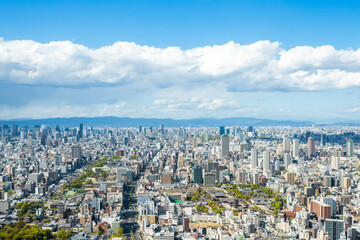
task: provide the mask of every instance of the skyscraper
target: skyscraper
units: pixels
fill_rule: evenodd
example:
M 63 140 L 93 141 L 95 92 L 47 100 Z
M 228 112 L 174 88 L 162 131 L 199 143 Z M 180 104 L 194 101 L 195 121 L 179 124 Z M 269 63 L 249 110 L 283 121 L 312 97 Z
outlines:
M 224 126 L 220 126 L 219 129 L 220 135 L 224 135 L 225 133 L 225 127 Z
M 79 130 L 78 135 L 79 139 L 83 138 L 83 124 L 81 123 L 79 127 Z
M 257 147 L 253 147 L 251 150 L 251 169 L 255 169 L 258 165 L 258 152 L 256 148 Z
M 288 167 L 291 163 L 291 158 L 289 154 L 287 153 L 285 153 L 284 157 L 284 161 L 285 169 L 289 168 Z
M 283 151 L 286 153 L 290 153 L 290 139 L 286 137 L 284 138 L 283 139 Z
M 293 157 L 295 158 L 299 156 L 299 139 L 295 138 L 294 140 L 293 138 Z
M 309 137 L 308 140 L 308 156 L 310 157 L 314 157 L 316 153 L 315 148 L 315 139 L 313 137 Z
M 193 183 L 202 184 L 203 182 L 203 174 L 202 176 L 203 171 L 202 167 L 201 167 L 197 165 L 192 169 L 192 177 Z
M 265 171 L 269 171 L 270 169 L 270 152 L 268 150 L 264 150 L 263 155 L 263 170 Z
M 326 143 L 326 134 L 322 133 L 321 136 L 321 141 L 320 142 L 323 147 Z
M 351 139 L 347 139 L 346 144 L 346 153 L 347 157 L 352 157 L 353 155 L 353 141 Z
M 32 146 L 33 138 L 33 134 L 29 132 L 27 138 L 28 142 L 28 146 Z
M 325 224 L 325 231 L 329 234 L 330 240 L 335 240 L 340 239 L 340 235 L 344 230 L 344 220 L 334 219 L 326 219 Z
M 81 149 L 80 145 L 73 145 L 71 149 L 72 151 L 72 158 L 82 159 L 81 158 Z
M 221 138 L 221 156 L 222 158 L 230 156 L 229 155 L 229 135 L 222 135 Z

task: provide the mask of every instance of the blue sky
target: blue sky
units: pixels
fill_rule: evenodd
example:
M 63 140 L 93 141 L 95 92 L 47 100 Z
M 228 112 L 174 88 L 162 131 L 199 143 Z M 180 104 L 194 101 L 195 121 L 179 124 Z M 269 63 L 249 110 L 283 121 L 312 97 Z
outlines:
M 0 5 L 0 62 L 0 119 L 112 115 L 135 117 L 167 117 L 176 118 L 249 116 L 262 118 L 324 121 L 324 119 L 339 118 L 356 119 L 360 117 L 359 91 L 360 81 L 360 34 L 357 30 L 360 25 L 360 1 L 212 1 L 64 1 L 9 1 L 1 0 Z

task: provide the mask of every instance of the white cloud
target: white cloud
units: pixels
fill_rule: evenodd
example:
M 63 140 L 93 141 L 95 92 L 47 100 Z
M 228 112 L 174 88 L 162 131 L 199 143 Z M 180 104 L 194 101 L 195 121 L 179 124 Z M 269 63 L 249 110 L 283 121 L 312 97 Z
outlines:
M 172 86 L 181 86 L 185 88 L 200 88 L 207 84 L 221 83 L 231 91 L 270 91 L 275 90 L 296 91 L 340 89 L 360 86 L 360 50 L 337 50 L 331 46 L 312 47 L 308 46 L 300 46 L 287 50 L 281 49 L 279 42 L 259 41 L 249 45 L 242 45 L 232 42 L 222 45 L 201 47 L 187 50 L 183 50 L 178 47 L 158 48 L 138 45 L 131 42 L 119 42 L 95 50 L 69 41 L 55 42 L 44 44 L 28 40 L 8 41 L 0 38 L 0 81 L 9 84 L 19 84 L 43 86 L 80 87 L 119 85 L 134 88 L 166 88 Z M 214 102 L 211 107 L 219 103 Z
M 354 107 L 340 111 L 340 112 L 351 113 L 355 113 L 360 112 L 360 107 L 354 106 Z

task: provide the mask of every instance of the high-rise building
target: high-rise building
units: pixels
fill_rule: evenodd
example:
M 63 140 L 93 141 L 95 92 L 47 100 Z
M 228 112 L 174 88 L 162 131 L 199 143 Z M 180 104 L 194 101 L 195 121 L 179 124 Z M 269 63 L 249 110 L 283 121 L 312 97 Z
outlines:
M 294 158 L 299 157 L 299 139 L 295 138 L 294 140 L 293 138 L 293 156 Z
M 340 157 L 332 156 L 331 165 L 332 168 L 336 170 L 339 170 L 340 168 Z
M 172 184 L 173 180 L 172 182 L 172 173 L 170 172 L 165 172 L 167 173 L 163 173 L 161 176 L 161 183 L 164 184 Z
M 294 185 L 295 183 L 295 174 L 291 172 L 287 172 L 285 175 L 285 181 L 289 184 Z
M 257 168 L 258 164 L 258 152 L 256 148 L 257 147 L 253 147 L 251 150 L 251 169 L 253 169 Z
M 308 140 L 308 156 L 310 157 L 314 157 L 316 153 L 315 148 L 315 139 L 313 137 L 309 137 Z
M 331 208 L 331 214 L 332 216 L 336 214 L 336 198 L 332 196 L 328 196 L 326 197 L 322 197 L 321 201 L 326 204 L 330 206 Z
M 72 158 L 73 158 L 81 159 L 81 149 L 80 145 L 76 144 L 78 145 L 73 145 L 71 148 L 72 154 Z
M 162 123 L 160 126 L 160 133 L 162 134 L 166 133 L 164 131 L 164 125 Z
M 331 206 L 327 204 L 316 200 L 312 200 L 310 203 L 310 212 L 314 212 L 317 217 L 317 218 L 330 219 L 331 217 Z
M 265 171 L 269 171 L 270 169 L 270 152 L 268 150 L 264 150 L 263 155 L 263 170 Z
M 286 153 L 290 153 L 290 139 L 286 137 L 284 138 L 283 139 L 283 151 Z
M 183 231 L 185 232 L 189 232 L 190 230 L 190 221 L 188 216 L 183 216 Z
M 222 158 L 230 156 L 229 155 L 229 135 L 222 135 L 221 138 L 221 156 Z
M 28 142 L 28 146 L 32 147 L 30 146 L 32 146 L 33 138 L 33 134 L 29 132 L 27 138 Z
M 238 183 L 245 184 L 247 183 L 247 175 L 246 171 L 242 170 L 240 170 L 236 172 L 236 178 Z
M 291 163 L 291 159 L 290 154 L 286 153 L 285 152 L 284 159 L 284 165 L 286 170 Z
M 353 155 L 353 141 L 351 139 L 347 139 L 346 144 L 346 153 L 347 157 L 352 157 Z
M 341 234 L 344 230 L 344 222 L 343 220 L 335 219 L 326 219 L 325 222 L 325 230 L 329 235 L 329 239 L 332 240 L 336 240 L 340 239 L 340 236 Z
M 80 123 L 78 135 L 79 139 L 83 138 L 83 125 L 84 124 Z
M 198 147 L 198 139 L 199 138 L 195 137 L 193 139 L 193 147 L 192 145 L 193 149 L 194 149 Z
M 220 135 L 224 135 L 225 133 L 225 126 L 221 126 L 220 125 L 219 130 Z
M 203 182 L 203 170 L 201 166 L 197 165 L 192 169 L 192 177 L 193 183 L 202 184 Z
M 214 186 L 216 182 L 216 177 L 215 173 L 211 172 L 211 173 L 209 172 L 207 173 L 205 173 L 204 180 L 204 185 L 207 186 Z
M 321 136 L 320 142 L 322 146 L 326 145 L 326 134 L 322 133 Z

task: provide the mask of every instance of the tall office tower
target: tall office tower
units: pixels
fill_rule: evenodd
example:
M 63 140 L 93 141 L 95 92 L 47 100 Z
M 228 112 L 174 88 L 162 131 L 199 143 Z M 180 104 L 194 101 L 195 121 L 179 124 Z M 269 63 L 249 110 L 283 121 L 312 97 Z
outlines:
M 203 168 L 198 165 L 196 165 L 192 170 L 192 177 L 193 183 L 202 184 L 203 182 L 203 170 L 202 172 Z
M 46 136 L 44 132 L 41 136 L 41 142 L 40 140 L 41 144 L 41 145 L 45 146 L 46 144 Z
M 299 157 L 299 139 L 295 138 L 294 140 L 293 138 L 293 156 L 294 158 Z
M 216 177 L 215 173 L 211 172 L 211 173 L 209 172 L 207 173 L 205 173 L 204 180 L 204 185 L 207 186 L 214 186 L 216 183 Z
M 18 134 L 18 126 L 16 125 L 11 125 L 11 132 L 10 133 L 12 137 L 15 136 L 19 135 Z
M 28 142 L 28 146 L 32 146 L 33 138 L 33 134 L 29 132 L 27 138 Z
M 142 126 L 139 126 L 139 131 L 141 134 L 142 130 Z
M 80 145 L 73 145 L 71 149 L 72 153 L 72 158 L 82 159 L 81 158 L 81 149 Z
M 308 131 L 305 133 L 305 137 L 308 141 L 309 137 L 311 137 L 311 133 L 312 132 Z
M 308 140 L 308 156 L 310 157 L 314 157 L 316 153 L 315 148 L 315 139 L 313 137 L 309 137 Z
M 83 124 L 81 123 L 79 127 L 79 130 L 78 135 L 79 139 L 83 138 Z
M 219 129 L 219 131 L 220 135 L 224 135 L 225 133 L 225 127 L 224 126 L 220 126 Z
M 263 155 L 263 170 L 265 171 L 269 171 L 270 169 L 270 152 L 268 150 L 264 150 Z
M 229 155 L 229 135 L 222 135 L 221 138 L 221 156 L 222 158 L 230 156 Z
M 291 163 L 291 159 L 290 154 L 286 153 L 285 152 L 284 159 L 284 165 L 286 170 Z
M 160 126 L 160 133 L 163 134 L 164 134 L 164 125 L 162 123 Z
M 199 138 L 195 137 L 193 139 L 193 146 L 192 147 L 193 149 L 198 147 L 198 139 Z
M 326 134 L 322 133 L 324 134 L 321 134 L 321 141 L 320 142 L 322 146 L 325 146 L 326 144 Z
M 284 138 L 283 139 L 283 151 L 286 153 L 290 153 L 290 139 L 286 137 Z
M 26 132 L 22 131 L 20 133 L 20 140 L 24 140 L 25 138 L 25 133 Z
M 253 147 L 251 150 L 251 169 L 256 169 L 258 165 L 258 152 L 256 148 L 257 147 Z
M 254 131 L 253 126 L 248 126 L 247 131 L 248 132 L 253 132 Z
M 336 170 L 339 170 L 340 168 L 340 157 L 332 156 L 331 165 L 332 168 Z
M 346 153 L 347 157 L 352 157 L 353 155 L 353 141 L 351 139 L 347 139 L 346 144 Z
M 341 239 L 340 237 L 344 230 L 344 220 L 334 219 L 326 219 L 325 222 L 325 230 L 329 235 L 329 239 L 332 240 L 336 240 Z

